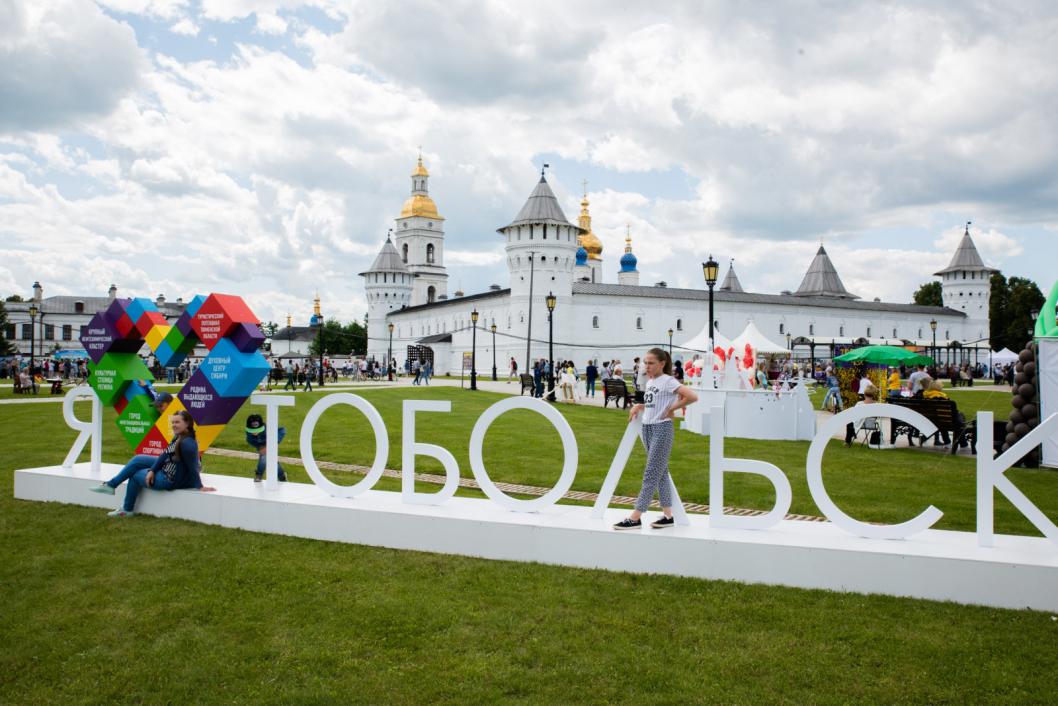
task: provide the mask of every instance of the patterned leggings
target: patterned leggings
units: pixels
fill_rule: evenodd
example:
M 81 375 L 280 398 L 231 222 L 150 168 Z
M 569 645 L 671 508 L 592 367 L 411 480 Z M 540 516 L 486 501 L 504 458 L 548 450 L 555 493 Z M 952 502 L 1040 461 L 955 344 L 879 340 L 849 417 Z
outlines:
M 668 462 L 674 438 L 674 426 L 671 420 L 656 424 L 643 424 L 641 431 L 641 439 L 647 451 L 647 458 L 642 487 L 635 504 L 635 509 L 641 513 L 647 511 L 656 491 L 662 508 L 672 506 L 672 497 L 669 478 Z

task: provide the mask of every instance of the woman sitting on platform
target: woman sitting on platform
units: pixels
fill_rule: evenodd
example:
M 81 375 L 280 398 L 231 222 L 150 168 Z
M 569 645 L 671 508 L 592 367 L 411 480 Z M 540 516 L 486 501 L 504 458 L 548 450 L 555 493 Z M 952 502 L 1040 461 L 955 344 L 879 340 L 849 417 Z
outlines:
M 121 482 L 128 481 L 123 507 L 107 514 L 112 517 L 124 517 L 134 515 L 135 502 L 141 489 L 168 490 L 195 488 L 205 492 L 215 491 L 213 487 L 203 487 L 201 482 L 198 446 L 195 436 L 194 422 L 189 412 L 181 410 L 171 415 L 170 422 L 174 437 L 164 452 L 147 465 L 140 456 L 135 457 L 116 475 L 108 481 L 91 489 L 92 491 L 112 495 Z

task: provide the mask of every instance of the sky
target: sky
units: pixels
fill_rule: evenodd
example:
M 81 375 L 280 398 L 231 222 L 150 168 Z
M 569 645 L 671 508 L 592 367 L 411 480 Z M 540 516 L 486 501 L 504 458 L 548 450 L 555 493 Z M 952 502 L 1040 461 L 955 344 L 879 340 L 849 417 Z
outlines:
M 508 280 L 498 228 L 510 222 L 536 183 L 542 164 L 568 218 L 575 221 L 585 179 L 595 232 L 604 243 L 604 281 L 615 282 L 627 224 L 644 283 L 703 288 L 700 263 L 713 254 L 725 267 L 731 258 L 746 291 L 773 293 L 797 288 L 819 244 L 823 242 L 848 290 L 866 299 L 904 302 L 950 260 L 966 222 L 986 263 L 1050 289 L 1058 274 L 1058 11 L 1054 2 L 796 2 L 760 5 L 737 2 L 340 2 L 336 0 L 0 0 L 0 294 L 28 294 L 39 279 L 46 294 L 104 295 L 112 282 L 123 296 L 184 297 L 215 291 L 244 295 L 261 319 L 306 324 L 317 289 L 326 315 L 348 321 L 366 313 L 362 279 L 411 189 L 410 175 L 420 148 L 445 228 L 450 291 L 477 292 Z

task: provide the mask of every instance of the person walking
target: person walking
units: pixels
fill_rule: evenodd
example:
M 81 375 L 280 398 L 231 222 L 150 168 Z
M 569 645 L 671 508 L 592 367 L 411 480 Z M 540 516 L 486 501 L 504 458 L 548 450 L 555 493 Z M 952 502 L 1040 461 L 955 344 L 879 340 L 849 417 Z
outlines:
M 698 397 L 690 388 L 679 383 L 672 375 L 672 360 L 666 350 L 659 348 L 650 348 L 642 360 L 648 377 L 643 403 L 635 404 L 629 412 L 630 423 L 642 414 L 641 441 L 646 449 L 647 457 L 642 486 L 632 513 L 625 519 L 615 524 L 613 529 L 620 530 L 638 529 L 642 527 L 641 517 L 647 510 L 656 492 L 664 515 L 650 524 L 654 529 L 673 527 L 671 482 L 669 475 L 668 464 L 674 438 L 674 415 L 676 411 L 696 402 Z
M 286 363 L 285 370 L 287 378 L 286 384 L 284 387 L 284 391 L 289 390 L 296 390 L 295 373 L 294 365 L 290 359 Z
M 595 397 L 595 384 L 599 374 L 598 368 L 595 365 L 593 360 L 589 360 L 585 369 L 586 387 L 586 396 Z
M 307 392 L 313 390 L 312 385 L 313 378 L 315 377 L 315 366 L 311 359 L 306 364 L 304 369 L 305 381 L 303 391 Z
M 539 398 L 543 396 L 543 384 L 542 380 L 543 372 L 543 367 L 542 362 L 539 360 L 534 363 L 532 375 L 534 380 L 534 397 Z
M 513 379 L 518 377 L 518 365 L 516 359 L 512 356 L 510 360 L 509 368 L 508 385 Z

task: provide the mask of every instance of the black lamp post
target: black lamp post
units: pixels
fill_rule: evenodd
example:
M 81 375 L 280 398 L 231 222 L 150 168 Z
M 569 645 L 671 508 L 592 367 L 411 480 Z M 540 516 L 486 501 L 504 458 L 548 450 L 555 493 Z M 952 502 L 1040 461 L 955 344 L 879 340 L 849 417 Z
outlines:
M 324 375 L 323 366 L 324 354 L 325 352 L 323 348 L 323 319 L 322 314 L 318 320 L 319 329 L 318 334 L 319 368 L 318 383 L 320 387 L 324 387 Z
M 937 356 L 936 345 L 936 332 L 938 323 L 935 319 L 931 319 L 929 324 L 932 332 L 932 356 L 934 360 L 934 365 L 938 364 L 937 363 L 936 356 Z
M 672 342 L 674 330 L 670 327 L 667 332 L 669 340 L 669 352 L 670 360 L 672 357 Z
M 705 280 L 709 290 L 709 329 L 710 351 L 711 355 L 715 347 L 714 338 L 714 288 L 718 278 L 719 265 L 710 254 L 707 262 L 702 263 L 703 273 Z
M 388 373 L 388 380 L 393 382 L 394 378 L 392 348 L 392 339 L 395 326 L 393 323 L 388 323 L 389 340 L 386 365 Z
M 34 370 L 35 338 L 35 334 L 36 318 L 39 312 L 39 310 L 36 304 L 31 304 L 28 310 L 31 318 L 31 339 L 30 358 L 29 369 L 31 384 L 33 380 Z
M 549 334 L 549 362 L 548 385 L 548 401 L 555 402 L 554 385 L 554 367 L 553 344 L 553 312 L 557 303 L 557 299 L 553 293 L 550 291 L 545 300 L 548 312 Z
M 470 380 L 470 390 L 477 390 L 476 379 L 476 333 L 477 323 L 479 319 L 479 314 L 475 308 L 470 315 L 472 323 L 472 354 Z
M 496 349 L 496 335 L 497 327 L 495 323 L 492 323 L 490 328 L 492 335 L 493 362 L 492 367 L 492 380 L 497 382 Z

